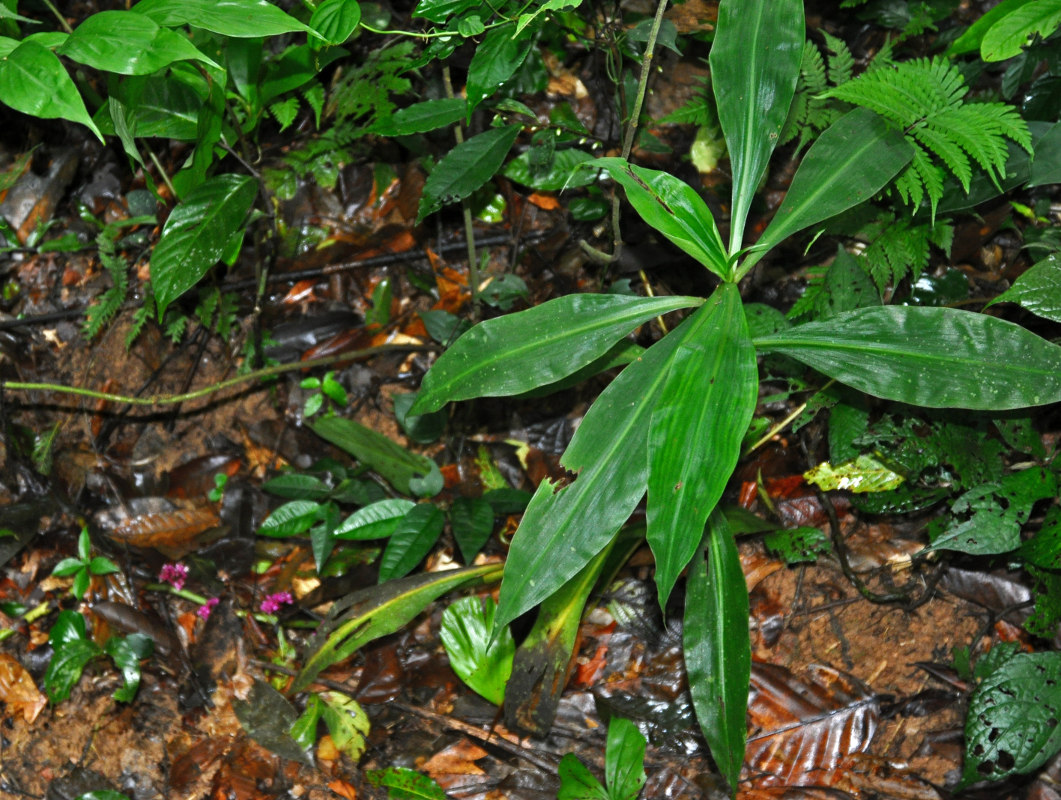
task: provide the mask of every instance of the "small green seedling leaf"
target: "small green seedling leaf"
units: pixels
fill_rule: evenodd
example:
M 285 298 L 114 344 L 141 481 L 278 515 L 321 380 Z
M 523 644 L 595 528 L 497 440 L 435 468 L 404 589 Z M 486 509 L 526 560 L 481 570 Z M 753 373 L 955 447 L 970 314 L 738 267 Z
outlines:
M 488 540 L 493 530 L 495 511 L 493 506 L 487 499 L 477 498 L 457 497 L 450 508 L 450 520 L 453 533 L 465 563 L 471 563 L 479 551 Z
M 467 114 L 469 115 L 481 101 L 492 94 L 503 83 L 511 77 L 526 59 L 535 41 L 532 31 L 516 32 L 513 25 L 503 25 L 490 30 L 476 49 L 468 68 L 467 89 Z
M 818 557 L 829 551 L 830 547 L 830 541 L 828 535 L 820 529 L 811 527 L 798 527 L 798 528 L 773 531 L 765 535 L 764 542 L 768 550 L 782 558 L 788 565 L 816 561 Z
M 53 649 L 53 655 L 43 678 L 43 684 L 51 702 L 57 704 L 67 699 L 71 691 L 80 679 L 83 669 L 89 662 L 103 653 L 102 649 L 88 637 L 84 617 L 75 611 L 63 610 L 59 614 L 57 619 L 51 630 L 49 639 Z
M 854 459 L 834 466 L 829 462 L 823 462 L 804 473 L 803 478 L 810 483 L 816 485 L 824 491 L 843 490 L 859 493 L 880 492 L 893 490 L 904 482 L 905 477 L 892 469 L 872 455 L 860 455 Z
M 387 788 L 389 800 L 447 800 L 447 795 L 437 783 L 431 778 L 408 768 L 400 767 L 391 767 L 381 770 L 367 770 L 364 775 L 372 785 Z
M 154 647 L 154 640 L 145 634 L 133 633 L 126 637 L 111 637 L 106 644 L 105 651 L 112 659 L 123 675 L 123 686 L 115 692 L 114 697 L 118 702 L 132 702 L 136 695 L 141 679 L 140 662 L 152 654 Z
M 456 123 L 465 117 L 467 104 L 463 97 L 428 100 L 413 104 L 373 124 L 369 129 L 370 133 L 390 137 L 410 135 L 424 133 Z
M 558 794 L 558 800 L 611 800 L 608 793 L 599 781 L 573 753 L 568 753 L 563 756 L 558 767 L 558 774 L 561 784 Z
M 369 734 L 370 724 L 369 718 L 357 701 L 346 695 L 333 690 L 320 695 L 325 704 L 321 715 L 328 729 L 336 748 L 356 763 L 364 752 L 366 745 L 365 737 Z
M 513 637 L 506 626 L 497 637 L 491 638 L 496 605 L 491 597 L 468 596 L 450 604 L 443 613 L 440 637 L 449 657 L 450 665 L 461 680 L 478 694 L 499 707 L 504 699 L 505 686 L 511 674 L 515 649 Z
M 557 800 L 635 800 L 646 780 L 643 764 L 647 741 L 632 721 L 614 716 L 609 723 L 605 759 L 605 787 L 601 784 L 573 753 L 568 753 L 562 758 L 558 768 L 561 784 Z

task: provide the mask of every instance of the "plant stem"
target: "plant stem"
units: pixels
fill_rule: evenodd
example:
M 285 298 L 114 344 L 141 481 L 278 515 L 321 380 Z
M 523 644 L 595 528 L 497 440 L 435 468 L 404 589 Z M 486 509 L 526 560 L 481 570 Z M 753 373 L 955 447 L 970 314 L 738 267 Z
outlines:
M 667 4 L 667 0 L 659 0 L 655 16 L 646 41 L 639 78 L 637 92 L 630 117 L 626 120 L 622 152 L 621 157 L 628 160 L 632 150 L 641 111 L 647 91 L 647 85 L 651 72 L 654 50 Z M 612 212 L 613 252 L 608 254 L 594 248 L 585 239 L 580 242 L 581 249 L 594 261 L 604 264 L 614 263 L 620 258 L 623 244 L 620 226 L 620 211 L 617 187 L 612 197 Z
M 469 263 L 469 287 L 471 295 L 473 321 L 479 318 L 479 278 L 478 259 L 476 250 L 472 215 L 470 206 L 466 198 L 461 203 L 467 248 L 467 255 Z M 455 96 L 452 83 L 450 70 L 448 64 L 443 67 L 443 80 L 447 97 L 451 99 Z M 465 142 L 460 121 L 454 125 L 454 136 L 458 146 Z
M 52 13 L 56 17 L 64 31 L 69 34 L 73 33 L 73 30 L 67 21 L 59 12 L 50 0 L 42 0 L 43 3 Z
M 74 395 L 123 404 L 143 406 L 155 406 L 174 405 L 205 397 L 235 386 L 290 372 L 301 371 L 345 361 L 350 361 L 385 352 L 411 352 L 436 349 L 430 345 L 381 345 L 340 354 L 298 362 L 272 365 L 192 391 L 173 395 L 154 395 L 146 397 L 136 397 L 97 391 L 86 388 L 47 383 L 33 383 L 13 381 L 0 382 L 4 391 L 40 391 Z

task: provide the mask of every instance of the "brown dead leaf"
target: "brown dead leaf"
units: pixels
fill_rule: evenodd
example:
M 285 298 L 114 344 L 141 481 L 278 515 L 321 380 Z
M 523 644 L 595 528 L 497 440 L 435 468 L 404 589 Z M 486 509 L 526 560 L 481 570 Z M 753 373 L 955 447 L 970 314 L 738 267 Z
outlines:
M 26 723 L 33 723 L 39 714 L 47 704 L 47 698 L 39 691 L 30 674 L 12 655 L 0 653 L 0 698 L 6 705 L 7 713 L 12 715 L 21 712 Z
M 205 507 L 148 513 L 129 517 L 105 533 L 111 539 L 141 548 L 155 548 L 168 555 L 179 558 L 198 547 L 197 539 L 200 535 L 219 526 L 220 522 L 216 508 Z
M 467 784 L 467 776 L 481 776 L 486 774 L 475 762 L 489 754 L 469 739 L 461 739 L 433 756 L 420 768 L 439 784 L 444 790 L 449 791 Z

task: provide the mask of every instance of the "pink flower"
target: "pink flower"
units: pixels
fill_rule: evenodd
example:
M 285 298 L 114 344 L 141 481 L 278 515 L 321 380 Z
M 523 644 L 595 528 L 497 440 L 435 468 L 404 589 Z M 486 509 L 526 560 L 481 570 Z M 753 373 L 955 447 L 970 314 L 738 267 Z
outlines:
M 289 590 L 277 593 L 268 595 L 261 604 L 260 609 L 263 613 L 269 614 L 273 614 L 283 605 L 293 603 L 293 598 Z
M 188 573 L 188 567 L 180 563 L 165 563 L 162 568 L 159 575 L 159 582 L 168 583 L 178 590 L 180 590 L 184 587 Z
M 219 603 L 219 598 L 214 597 L 207 600 L 197 611 L 197 615 L 204 620 L 208 619 L 212 611 Z

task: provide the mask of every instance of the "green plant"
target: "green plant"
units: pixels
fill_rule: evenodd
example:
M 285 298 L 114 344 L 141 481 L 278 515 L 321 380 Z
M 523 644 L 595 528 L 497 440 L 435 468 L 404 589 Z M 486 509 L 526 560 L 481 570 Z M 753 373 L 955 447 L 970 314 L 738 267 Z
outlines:
M 561 784 L 558 796 L 559 800 L 635 800 L 646 780 L 643 764 L 646 745 L 646 740 L 633 722 L 614 716 L 609 722 L 605 758 L 605 782 L 603 786 L 573 753 L 568 753 L 561 759 L 558 770 Z
M 752 200 L 788 113 L 800 67 L 804 33 L 801 1 L 722 2 L 710 59 L 719 118 L 730 154 L 733 182 L 729 245 L 724 244 L 708 208 L 695 191 L 668 174 L 638 167 L 613 157 L 587 163 L 608 172 L 644 219 L 723 281 L 707 301 L 687 297 L 646 299 L 615 295 L 582 295 L 560 298 L 524 312 L 484 322 L 460 338 L 430 369 L 411 413 L 431 412 L 454 399 L 519 394 L 570 375 L 600 357 L 636 325 L 677 306 L 697 308 L 685 321 L 641 355 L 614 380 L 587 413 L 561 462 L 578 477 L 563 489 L 545 480 L 531 501 L 511 547 L 495 620 L 495 631 L 553 595 L 607 547 L 647 491 L 647 539 L 655 556 L 660 605 L 665 606 L 680 572 L 688 566 L 684 648 L 699 723 L 724 776 L 735 788 L 743 757 L 750 656 L 747 628 L 747 595 L 734 541 L 725 517 L 715 507 L 737 460 L 758 397 L 757 354 L 777 353 L 792 357 L 847 385 L 877 397 L 936 408 L 1011 409 L 1061 400 L 1061 348 L 1011 323 L 984 315 L 944 308 L 870 307 L 753 337 L 736 284 L 771 249 L 792 235 L 869 199 L 902 173 L 917 155 L 903 130 L 868 108 L 857 108 L 838 119 L 811 144 L 773 221 L 753 245 L 744 247 L 744 231 Z M 948 70 L 925 62 L 900 75 L 899 84 L 936 94 L 936 79 Z M 1023 137 L 1019 121 L 992 111 L 987 116 L 1006 119 L 1015 137 Z M 976 161 L 991 166 L 993 154 Z
M 43 679 L 44 688 L 52 703 L 59 703 L 66 699 L 79 680 L 86 665 L 93 660 L 103 655 L 108 655 L 122 672 L 123 684 L 114 694 L 114 698 L 120 702 L 131 702 L 135 696 L 140 682 L 140 661 L 148 657 L 153 650 L 153 640 L 144 634 L 131 634 L 126 637 L 111 637 L 102 648 L 88 635 L 84 617 L 75 611 L 65 610 L 60 612 L 50 632 L 49 641 L 54 651 Z
M 71 592 L 78 600 L 82 599 L 89 586 L 92 576 L 111 574 L 119 571 L 119 567 L 112 561 L 104 556 L 91 556 L 91 544 L 87 526 L 84 526 L 79 534 L 78 545 L 78 556 L 65 558 L 56 565 L 53 571 L 53 575 L 61 577 L 74 576 Z

